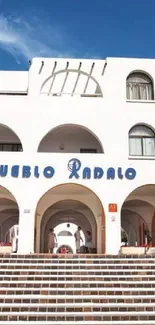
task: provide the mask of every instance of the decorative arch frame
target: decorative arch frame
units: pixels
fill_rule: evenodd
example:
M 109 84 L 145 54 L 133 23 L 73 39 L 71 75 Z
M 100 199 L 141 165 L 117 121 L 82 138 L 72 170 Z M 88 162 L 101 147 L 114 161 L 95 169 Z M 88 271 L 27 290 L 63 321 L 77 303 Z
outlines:
M 60 70 L 56 72 L 55 72 L 46 79 L 43 83 L 40 90 L 40 95 L 42 92 L 43 88 L 48 81 L 53 78 L 53 81 L 57 75 L 60 74 L 64 74 L 64 73 L 68 75 L 68 74 L 74 72 L 72 73 L 77 73 L 77 76 L 81 74 L 82 75 L 86 76 L 88 78 L 87 81 L 88 83 L 90 79 L 91 81 L 92 79 L 95 84 L 96 84 L 96 88 L 100 90 L 99 91 L 100 97 L 103 97 L 103 93 L 101 87 L 99 83 L 93 76 L 88 73 L 84 72 L 83 70 L 73 69 L 62 69 L 64 70 Z M 74 86 L 73 88 L 76 87 L 76 82 Z M 50 90 L 49 93 L 50 95 Z

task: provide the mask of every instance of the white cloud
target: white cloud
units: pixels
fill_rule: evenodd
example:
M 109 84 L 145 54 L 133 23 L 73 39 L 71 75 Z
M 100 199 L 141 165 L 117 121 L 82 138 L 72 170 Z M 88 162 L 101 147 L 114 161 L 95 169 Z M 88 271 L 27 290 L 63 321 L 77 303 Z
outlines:
M 60 28 L 49 25 L 47 22 L 40 20 L 35 17 L 31 18 L 28 23 L 28 21 L 24 20 L 20 17 L 5 17 L 4 15 L 0 15 L 0 47 L 4 50 L 12 55 L 15 59 L 18 64 L 22 58 L 30 61 L 32 57 L 41 56 L 53 56 L 57 57 L 72 56 L 72 54 L 67 52 L 67 47 L 66 43 L 67 37 L 60 29 Z

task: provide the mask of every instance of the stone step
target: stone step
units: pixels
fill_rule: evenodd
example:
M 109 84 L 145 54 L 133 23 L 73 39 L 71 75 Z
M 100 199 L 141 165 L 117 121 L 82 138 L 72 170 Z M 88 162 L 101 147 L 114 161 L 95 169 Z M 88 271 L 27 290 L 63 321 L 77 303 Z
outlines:
M 0 281 L 21 281 L 19 280 L 26 281 L 61 281 L 62 279 L 65 281 L 97 281 L 118 282 L 122 281 L 131 282 L 135 281 L 139 282 L 144 281 L 144 282 L 155 281 L 155 274 L 150 276 L 146 275 L 133 275 L 126 275 L 128 276 L 120 275 L 112 275 L 114 276 L 109 275 L 105 275 L 103 276 L 99 275 L 95 275 L 95 274 L 90 276 L 89 274 L 85 275 L 78 274 L 73 274 L 73 276 L 69 275 L 60 274 L 56 275 L 40 274 L 31 275 L 23 272 L 20 273 L 22 274 L 15 275 L 13 271 L 11 275 L 6 275 L 0 276 Z
M 31 268 L 30 267 L 36 268 L 40 267 L 44 268 L 48 267 L 53 268 L 51 267 L 62 268 L 105 268 L 119 268 L 117 269 L 124 268 L 146 268 L 144 267 L 150 268 L 155 270 L 155 263 L 123 263 L 123 262 L 118 264 L 112 263 L 96 263 L 93 261 L 89 263 L 81 263 L 83 262 L 77 263 L 53 263 L 53 261 L 51 261 L 47 263 L 28 263 L 23 261 L 18 261 L 18 263 L 11 263 L 5 262 L 7 263 L 1 263 L 1 267 L 4 268 L 8 266 L 11 267 L 17 267 L 22 266 L 23 268 L 27 267 Z
M 37 312 L 17 312 L 19 311 L 13 312 L 0 312 L 0 321 L 10 321 L 8 320 L 17 321 L 21 320 L 26 321 L 56 321 L 54 322 L 61 321 L 94 321 L 126 321 L 124 320 L 133 321 L 155 320 L 155 312 L 153 311 L 148 311 L 142 312 L 144 311 L 130 312 L 115 312 L 117 311 L 111 312 L 92 312 L 89 310 L 85 312 L 76 312 L 76 314 L 73 312 L 49 312 L 48 314 L 45 312 L 41 312 L 40 314 Z
M 81 304 L 81 302 L 75 303 L 65 302 L 67 303 L 46 303 L 48 302 L 42 303 L 31 303 L 31 305 L 28 303 L 23 303 L 20 305 L 11 301 L 10 303 L 0 303 L 0 311 L 4 310 L 5 312 L 14 309 L 14 308 L 18 309 L 23 309 L 23 311 L 26 311 L 26 309 L 30 309 L 34 308 L 38 309 L 40 308 L 49 309 L 53 308 L 56 310 L 60 308 L 71 308 L 75 309 L 78 308 L 82 309 L 86 307 L 93 308 L 106 308 L 106 311 L 108 310 L 107 308 L 115 308 L 114 312 L 116 309 L 121 311 L 125 311 L 126 308 L 140 308 L 140 311 L 142 311 L 141 308 L 151 311 L 151 308 L 155 309 L 155 302 L 153 303 L 150 302 L 148 306 L 148 303 L 104 303 L 100 303 L 86 302 Z
M 155 323 L 155 321 L 146 320 L 142 321 L 137 320 L 123 321 L 88 321 L 84 320 L 86 321 L 57 321 L 55 324 L 55 321 L 35 321 L 35 324 L 38 325 L 154 325 Z M 15 321 L 5 321 L 5 325 L 9 325 L 10 324 L 15 325 L 20 325 L 27 324 L 34 325 L 34 321 L 25 321 L 21 320 L 23 321 L 16 321 L 16 323 L 13 322 Z M 0 324 L 4 325 L 4 321 L 0 321 Z
M 43 253 L 37 254 L 36 253 L 30 254 L 25 254 L 27 255 L 12 253 L 13 254 L 7 253 L 0 254 L 0 259 L 3 258 L 12 258 L 31 259 L 41 259 L 39 258 L 46 259 L 65 259 L 63 258 L 70 259 L 81 259 L 85 258 L 94 259 L 94 260 L 98 258 L 101 259 L 112 259 L 110 260 L 117 259 L 152 259 L 152 255 L 114 255 L 96 254 L 54 254 Z
M 147 256 L 135 258 L 131 257 L 122 258 L 114 256 L 112 257 L 96 255 L 75 255 L 30 255 L 25 258 L 21 255 L 2 255 L 0 257 L 0 324 L 51 324 L 60 325 L 69 324 L 91 324 L 120 325 L 131 324 L 135 325 L 139 324 L 155 324 L 155 259 Z
M 37 301 L 38 298 L 42 301 L 50 301 L 50 303 L 54 303 L 54 301 L 64 301 L 69 300 L 73 302 L 79 301 L 91 301 L 96 302 L 100 300 L 108 302 L 108 301 L 115 302 L 122 302 L 126 301 L 126 303 L 132 300 L 133 301 L 137 302 L 137 303 L 141 301 L 148 302 L 155 302 L 155 297 L 154 293 L 151 294 L 147 296 L 147 295 L 144 291 L 141 295 L 137 296 L 137 292 L 133 292 L 135 293 L 129 295 L 129 291 L 125 294 L 121 292 L 117 292 L 114 296 L 110 293 L 106 295 L 105 294 L 101 294 L 99 295 L 93 292 L 92 294 L 85 294 L 82 292 L 78 292 L 78 294 L 75 292 L 64 294 L 62 295 L 60 291 L 56 296 L 52 291 L 52 294 L 47 294 L 47 291 L 42 291 L 42 292 L 41 296 L 37 291 L 34 295 L 33 290 L 30 295 L 25 294 L 21 292 L 18 292 L 18 294 L 14 294 L 10 291 L 7 295 L 0 292 L 0 303 L 3 303 L 4 301 L 9 302 L 10 299 L 14 299 L 14 302 L 21 300 L 26 303 L 27 302 L 28 302 L 30 298 L 32 302 Z
M 36 295 L 32 295 L 28 297 L 24 295 L 13 296 L 11 295 L 5 296 L 7 295 L 0 295 L 0 303 L 1 305 L 14 304 L 36 304 L 38 305 L 42 303 L 48 305 L 46 304 L 55 305 L 53 304 L 65 305 L 63 304 L 72 305 L 79 304 L 80 306 L 84 304 L 100 304 L 105 305 L 110 304 L 114 305 L 117 304 L 128 305 L 128 304 L 132 305 L 136 305 L 147 304 L 147 306 L 151 304 L 155 304 L 155 297 L 153 296 L 145 297 L 147 296 L 141 296 L 137 298 L 138 297 L 134 295 L 128 296 L 123 295 L 117 296 L 101 296 L 97 297 L 92 295 L 87 297 L 82 295 L 78 296 L 77 295 L 71 296 L 59 296 L 61 295 L 55 296 L 51 296 L 41 295 L 43 296 Z
M 155 264 L 155 259 L 146 259 L 148 258 L 142 259 L 132 259 L 134 258 L 126 259 L 123 258 L 117 259 L 114 258 L 113 260 L 108 258 L 105 259 L 97 258 L 93 260 L 92 258 L 82 258 L 66 259 L 68 258 L 58 259 L 53 258 L 49 259 L 45 258 L 46 259 L 41 258 L 37 259 L 33 258 L 27 259 L 18 258 L 14 258 L 10 257 L 11 258 L 2 258 L 0 259 L 0 263 L 10 263 L 15 264 L 19 263 L 38 264 L 44 264 L 48 263 L 59 264 L 84 264 L 90 263 L 97 264 L 140 264 L 148 263 L 151 264 Z
M 142 275 L 154 275 L 155 271 L 150 269 L 119 269 L 115 270 L 111 269 L 105 269 L 101 268 L 95 269 L 77 269 L 79 268 L 68 269 L 50 268 L 48 267 L 43 269 L 42 267 L 34 268 L 23 267 L 13 268 L 12 269 L 12 265 L 10 269 L 9 266 L 7 269 L 2 267 L 1 266 L 0 275 L 10 274 L 8 275 L 12 275 L 11 274 L 17 275 L 22 273 L 32 275 L 39 274 L 47 274 L 52 275 L 50 274 L 56 275 L 60 273 L 65 275 L 69 275 L 73 276 L 73 274 L 88 275 L 115 275 Z
M 146 287 L 140 288 L 136 288 L 122 287 L 124 288 L 116 287 L 108 287 L 104 288 L 98 287 L 99 288 L 89 287 L 81 287 L 83 288 L 77 287 L 70 287 L 63 288 L 59 287 L 55 288 L 47 287 L 35 287 L 31 288 L 23 287 L 17 287 L 13 288 L 9 287 L 4 287 L 0 289 L 0 294 L 3 295 L 19 295 L 23 294 L 28 295 L 34 294 L 39 295 L 47 294 L 46 295 L 75 295 L 80 292 L 82 294 L 88 296 L 93 294 L 94 295 L 112 295 L 110 296 L 116 295 L 120 295 L 126 293 L 127 295 L 136 294 L 137 296 L 144 295 L 155 295 L 155 291 L 154 288 L 144 288 Z
M 142 304 L 102 304 L 86 303 L 81 305 L 80 302 L 78 305 L 77 303 L 71 304 L 66 303 L 66 304 L 34 304 L 34 303 L 30 305 L 28 304 L 21 304 L 21 305 L 13 303 L 14 304 L 0 304 L 0 316 L 2 312 L 3 313 L 23 313 L 27 313 L 31 312 L 38 313 L 38 314 L 43 312 L 50 313 L 67 313 L 68 311 L 68 314 L 73 312 L 76 313 L 82 312 L 84 313 L 90 311 L 91 313 L 96 312 L 100 313 L 119 312 L 155 312 L 155 304 Z
M 68 281 L 63 281 L 57 280 L 53 281 L 49 281 L 35 280 L 37 281 L 32 280 L 27 282 L 24 280 L 20 280 L 16 281 L 2 281 L 0 285 L 2 285 L 0 289 L 6 287 L 6 288 L 10 287 L 13 288 L 19 287 L 21 288 L 22 286 L 28 288 L 39 288 L 37 287 L 44 288 L 69 288 L 67 287 L 74 288 L 103 288 L 110 287 L 114 288 L 118 288 L 118 287 L 122 288 L 122 291 L 124 287 L 132 288 L 155 288 L 155 281 L 150 281 L 144 282 L 138 281 L 140 282 L 134 281 L 124 281 L 116 282 L 108 281 L 110 282 L 102 281 L 74 281 L 76 280 Z
M 90 321 L 84 320 L 86 321 L 57 321 L 55 324 L 55 321 L 35 321 L 35 324 L 38 325 L 155 325 L 155 321 L 151 320 L 141 320 L 139 321 L 131 320 L 125 321 L 127 320 L 119 321 L 94 321 L 88 320 Z M 11 325 L 9 324 L 16 325 L 21 325 L 25 324 L 34 325 L 34 321 L 27 321 L 29 322 L 22 320 L 18 321 L 17 320 L 15 324 L 14 321 L 10 320 L 11 321 L 5 321 L 5 325 Z M 4 325 L 4 321 L 0 321 L 0 324 Z

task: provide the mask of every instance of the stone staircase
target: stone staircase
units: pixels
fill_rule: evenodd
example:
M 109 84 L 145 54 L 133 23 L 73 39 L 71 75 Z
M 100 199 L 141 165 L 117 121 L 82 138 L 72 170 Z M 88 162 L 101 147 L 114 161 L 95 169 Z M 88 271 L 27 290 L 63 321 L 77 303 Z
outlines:
M 108 325 L 113 324 L 125 325 L 126 324 L 155 324 L 155 259 L 150 256 L 134 257 L 130 256 L 126 257 L 95 255 L 24 255 L 17 255 L 0 255 L 0 324 L 55 324 L 59 325 L 70 324 L 91 324 L 95 325 L 104 324 Z

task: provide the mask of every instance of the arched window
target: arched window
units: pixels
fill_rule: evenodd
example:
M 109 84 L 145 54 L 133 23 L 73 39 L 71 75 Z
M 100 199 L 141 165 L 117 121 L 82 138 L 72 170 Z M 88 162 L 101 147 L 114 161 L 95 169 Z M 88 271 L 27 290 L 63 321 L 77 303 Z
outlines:
M 68 231 L 64 230 L 60 232 L 59 232 L 58 236 L 72 236 L 72 233 Z
M 130 74 L 127 79 L 126 84 L 127 99 L 134 100 L 154 100 L 153 85 L 152 81 L 149 76 L 144 73 L 140 72 L 135 72 L 131 74 Z
M 129 135 L 129 155 L 132 156 L 155 156 L 155 134 L 153 130 L 146 126 L 142 125 L 136 125 L 130 130 Z

